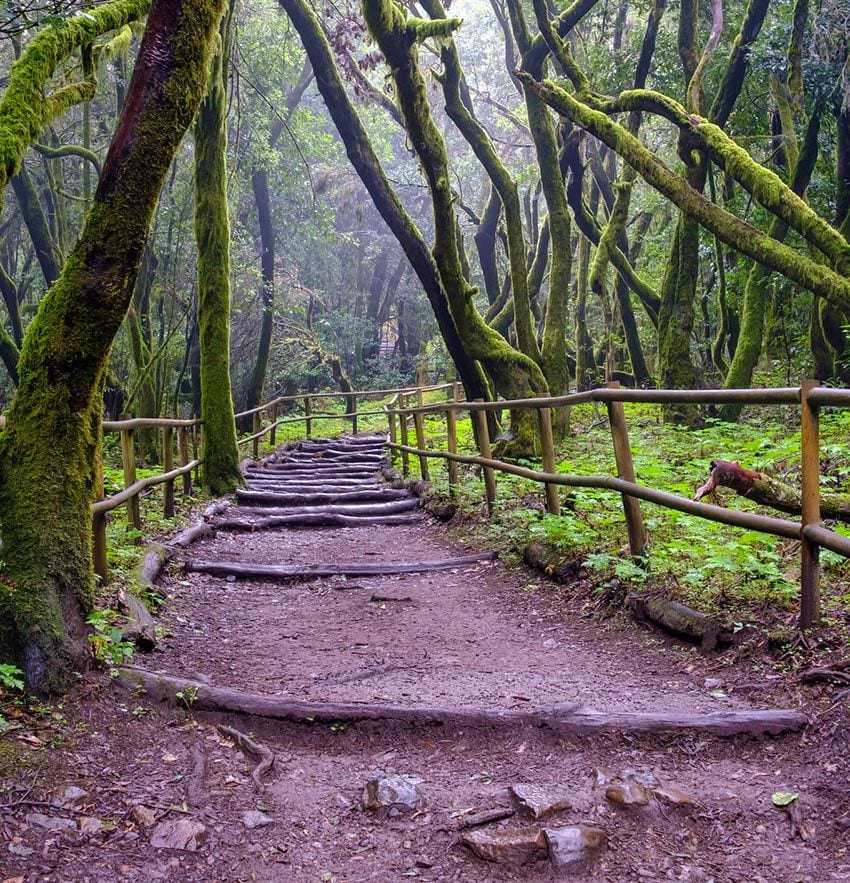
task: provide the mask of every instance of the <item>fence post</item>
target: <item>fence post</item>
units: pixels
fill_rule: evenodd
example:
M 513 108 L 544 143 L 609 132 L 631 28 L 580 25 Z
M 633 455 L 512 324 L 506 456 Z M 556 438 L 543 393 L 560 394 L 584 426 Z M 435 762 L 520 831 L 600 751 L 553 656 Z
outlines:
M 252 434 L 256 435 L 262 428 L 262 424 L 261 411 L 258 410 L 254 412 L 252 419 Z M 260 440 L 258 437 L 253 439 L 252 446 L 252 453 L 255 460 L 259 458 L 259 446 Z
M 421 408 L 424 406 L 424 393 L 421 387 L 417 389 L 417 406 Z
M 801 501 L 802 527 L 820 522 L 819 409 L 808 402 L 809 392 L 819 384 L 814 380 L 804 380 L 801 384 L 801 476 L 802 492 Z M 803 536 L 801 542 L 801 601 L 799 625 L 801 629 L 810 627 L 820 619 L 820 583 L 819 545 Z
M 633 460 L 624 409 L 622 402 L 610 401 L 606 403 L 611 430 L 616 464 L 619 478 L 632 483 L 636 482 Z M 648 541 L 639 502 L 636 498 L 623 494 L 622 498 L 631 554 L 636 557 L 645 555 Z M 617 389 L 621 386 L 616 380 L 605 384 L 608 389 Z
M 399 399 L 399 414 L 398 412 L 399 424 L 400 443 L 403 447 L 409 445 L 407 416 L 404 410 L 407 406 L 407 399 L 404 394 L 400 394 Z M 409 474 L 409 453 L 405 450 L 401 450 L 402 474 L 405 479 Z
M 108 582 L 107 543 L 107 521 L 108 513 L 100 512 L 92 515 L 92 557 L 94 571 L 100 579 L 102 586 Z M 96 465 L 96 473 L 95 477 L 97 492 L 96 496 L 98 500 L 104 499 L 103 474 L 103 464 L 102 455 Z
M 554 473 L 556 469 L 554 441 L 552 423 L 551 408 L 546 407 L 538 409 L 538 418 L 542 457 L 543 470 L 548 473 Z M 546 512 L 557 516 L 560 512 L 560 504 L 557 486 L 548 482 L 545 486 L 546 504 Z
M 163 444 L 163 471 L 167 473 L 174 469 L 173 443 L 173 428 L 169 426 L 163 428 L 162 434 Z M 174 518 L 175 508 L 174 478 L 168 480 L 164 483 L 163 506 L 164 516 L 167 518 Z
M 386 410 L 388 423 L 388 431 L 390 444 L 395 446 L 398 442 L 398 438 L 396 420 L 396 416 L 392 410 L 392 405 L 386 406 Z M 390 448 L 390 465 L 394 463 L 398 453 L 392 448 Z
M 196 461 L 200 459 L 199 455 L 202 448 L 203 441 L 202 434 L 202 424 L 197 424 L 192 427 L 192 459 Z M 201 479 L 200 463 L 195 469 L 195 483 L 200 485 Z
M 417 412 L 413 416 L 417 446 L 420 450 L 424 450 L 426 446 L 424 427 L 424 419 L 422 413 Z M 427 455 L 419 454 L 420 471 L 422 480 L 430 483 L 430 474 Z
M 178 428 L 178 446 L 181 466 L 186 467 L 190 461 L 189 447 L 186 427 L 182 426 Z M 183 481 L 183 495 L 188 496 L 192 494 L 192 481 L 191 472 L 185 472 L 182 477 Z
M 482 410 L 473 410 L 472 413 L 478 441 L 480 456 L 486 459 L 492 458 L 486 412 Z M 489 514 L 492 514 L 494 504 L 496 497 L 496 481 L 493 469 L 485 466 L 482 470 L 485 489 L 485 497 Z M 483 402 L 483 399 L 476 399 L 475 402 Z
M 457 453 L 457 439 L 456 414 L 454 410 L 450 409 L 446 411 L 447 448 L 449 453 L 453 454 Z M 449 478 L 449 489 L 452 496 L 456 494 L 458 479 L 458 464 L 455 460 L 447 459 Z
M 312 399 L 308 394 L 304 399 L 305 427 L 306 435 L 309 439 L 310 435 L 311 437 L 312 421 L 309 416 L 312 414 Z
M 356 435 L 358 431 L 358 417 L 357 413 L 358 401 L 357 393 L 352 394 L 350 399 L 351 403 L 351 411 L 352 415 L 351 419 L 352 423 L 352 434 Z
M 136 482 L 136 473 L 134 443 L 134 432 L 132 428 L 120 429 L 120 439 L 122 455 L 122 462 L 125 488 L 129 487 Z M 138 495 L 134 495 L 127 505 L 127 518 L 129 526 L 139 531 L 141 530 L 141 524 L 140 505 Z M 132 419 L 129 414 L 122 414 L 120 419 L 125 420 Z M 142 541 L 139 536 L 137 542 Z
M 271 411 L 271 428 L 269 436 L 270 444 L 272 448 L 276 448 L 276 425 L 278 417 L 278 402 L 276 401 L 272 404 Z
M 454 381 L 452 385 L 452 399 L 455 403 L 460 401 L 460 384 L 458 381 Z

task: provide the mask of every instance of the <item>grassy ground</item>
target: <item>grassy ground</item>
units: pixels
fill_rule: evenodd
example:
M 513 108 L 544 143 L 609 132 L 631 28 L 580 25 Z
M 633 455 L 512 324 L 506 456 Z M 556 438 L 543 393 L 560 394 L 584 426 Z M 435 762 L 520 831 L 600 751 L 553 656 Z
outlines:
M 799 600 L 799 543 L 726 526 L 643 502 L 641 506 L 650 536 L 649 568 L 637 565 L 630 557 L 620 496 L 606 491 L 561 488 L 562 514 L 555 517 L 544 513 L 542 487 L 524 479 L 497 473 L 498 499 L 492 518 L 480 520 L 478 529 L 489 546 L 519 556 L 531 540 L 543 540 L 586 571 L 601 593 L 614 585 L 624 592 L 661 593 L 703 610 L 718 611 L 742 630 L 782 617 L 791 622 Z M 797 408 L 764 408 L 746 413 L 741 424 L 730 424 L 707 418 L 705 427 L 696 431 L 663 425 L 657 405 L 625 405 L 638 483 L 690 498 L 708 476 L 712 459 L 738 460 L 743 465 L 799 486 L 800 438 Z M 558 448 L 558 472 L 574 474 L 616 474 L 609 427 L 604 406 L 590 404 L 572 408 L 570 432 Z M 823 488 L 848 490 L 850 463 L 846 446 L 850 412 L 825 411 L 821 419 L 821 464 Z M 850 593 L 847 564 L 841 556 L 822 551 L 824 625 L 845 631 Z M 479 468 L 461 466 L 456 500 L 463 511 L 482 511 L 483 491 Z M 731 508 L 776 515 L 729 491 L 720 490 L 720 503 Z M 449 498 L 447 473 L 442 461 L 431 461 L 432 488 L 437 495 Z M 445 427 L 441 417 L 434 416 L 425 421 L 430 446 L 445 449 Z M 459 452 L 476 453 L 469 419 L 458 421 Z M 411 473 L 418 475 L 418 458 L 410 457 Z M 835 525 L 838 532 L 849 533 L 847 526 Z

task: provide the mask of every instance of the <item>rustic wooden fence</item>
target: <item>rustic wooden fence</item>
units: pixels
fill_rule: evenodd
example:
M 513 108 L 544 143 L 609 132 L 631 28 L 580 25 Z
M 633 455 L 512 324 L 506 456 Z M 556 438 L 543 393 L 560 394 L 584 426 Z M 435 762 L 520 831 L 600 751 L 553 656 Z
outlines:
M 488 402 L 461 402 L 456 384 L 450 401 L 425 405 L 417 391 L 401 391 L 385 406 L 391 450 L 400 455 L 403 474 L 410 473 L 410 457 L 417 457 L 422 478 L 430 480 L 429 459 L 440 458 L 447 461 L 450 490 L 457 485 L 458 463 L 481 466 L 485 500 L 491 513 L 497 492 L 496 472 L 504 472 L 543 484 L 547 512 L 559 514 L 558 487 L 596 488 L 621 493 L 631 554 L 645 555 L 648 540 L 639 500 L 729 525 L 800 541 L 801 547 L 801 587 L 800 626 L 805 629 L 818 620 L 820 611 L 819 550 L 823 547 L 850 558 L 850 539 L 823 526 L 820 515 L 819 410 L 823 407 L 850 407 L 850 389 L 825 388 L 808 379 L 798 387 L 763 389 L 721 390 L 646 390 L 622 389 L 614 382 L 601 389 L 554 397 Z M 801 521 L 728 509 L 637 484 L 623 404 L 630 403 L 713 405 L 729 404 L 799 406 L 801 427 Z M 590 402 L 606 404 L 618 476 L 557 474 L 552 428 L 552 411 Z M 542 471 L 492 458 L 486 411 L 504 410 L 533 410 L 537 414 Z M 478 455 L 458 454 L 456 423 L 459 412 L 468 412 L 474 424 Z M 426 447 L 424 416 L 442 414 L 446 425 L 446 450 Z M 410 444 L 410 420 L 417 444 Z
M 108 581 L 107 544 L 107 513 L 126 505 L 128 526 L 140 532 L 142 528 L 140 495 L 150 488 L 163 485 L 163 512 L 166 517 L 173 517 L 175 508 L 175 483 L 182 478 L 182 494 L 186 496 L 192 494 L 192 472 L 203 464 L 200 456 L 202 420 L 125 417 L 118 421 L 106 421 L 102 424 L 104 433 L 119 433 L 124 483 L 124 489 L 112 496 L 104 497 L 101 466 L 99 499 L 92 504 L 93 562 L 95 571 L 103 582 Z M 344 392 L 324 392 L 295 395 L 279 396 L 255 408 L 235 414 L 237 421 L 250 417 L 252 425 L 251 434 L 238 440 L 239 447 L 251 444 L 253 457 L 258 457 L 261 438 L 268 436 L 271 447 L 276 445 L 276 431 L 282 424 L 304 423 L 306 436 L 312 435 L 313 421 L 350 420 L 352 432 L 358 432 L 358 417 L 384 417 L 384 410 L 361 410 L 357 404 L 396 394 L 413 392 L 421 398 L 423 393 L 454 388 L 452 383 L 426 387 Z M 137 479 L 136 433 L 141 430 L 155 430 L 160 434 L 162 474 Z M 340 398 L 345 402 L 344 413 L 316 411 L 315 403 Z M 279 417 L 280 412 L 296 405 L 303 406 L 303 414 Z M 175 467 L 175 454 L 179 463 Z

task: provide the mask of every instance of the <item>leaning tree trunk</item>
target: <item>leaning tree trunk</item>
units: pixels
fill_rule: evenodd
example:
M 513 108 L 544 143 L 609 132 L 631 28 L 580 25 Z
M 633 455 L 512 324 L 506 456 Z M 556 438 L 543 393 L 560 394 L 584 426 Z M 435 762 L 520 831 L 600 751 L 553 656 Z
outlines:
M 91 533 L 90 505 L 95 493 L 95 464 L 100 456 L 102 391 L 111 344 L 126 314 L 160 189 L 181 140 L 206 89 L 208 61 L 222 10 L 222 0 L 155 0 L 126 100 L 81 237 L 27 332 L 20 360 L 20 385 L 10 410 L 0 449 L 3 482 L 0 488 L 0 515 L 4 544 L 4 579 L 0 593 L 0 618 L 12 623 L 14 648 L 29 685 L 43 691 L 59 689 L 69 684 L 72 668 L 85 662 L 84 617 L 92 602 Z
M 393 190 L 373 149 L 367 133 L 346 92 L 335 63 L 332 51 L 318 18 L 307 0 L 279 0 L 300 37 L 316 74 L 316 83 L 346 149 L 347 154 L 382 217 L 396 237 L 422 284 L 433 310 L 443 339 L 463 384 L 468 399 L 485 398 L 489 395 L 488 386 L 480 367 L 464 346 L 449 308 L 445 290 L 434 260 L 420 232 Z
M 227 49 L 228 25 L 225 21 L 222 45 L 213 60 L 207 94 L 202 103 L 194 129 L 195 145 L 195 222 L 198 253 L 198 307 L 202 428 L 205 484 L 212 494 L 219 495 L 233 491 L 241 480 L 230 375 L 230 231 L 227 205 L 226 144 L 226 92 L 224 72 Z

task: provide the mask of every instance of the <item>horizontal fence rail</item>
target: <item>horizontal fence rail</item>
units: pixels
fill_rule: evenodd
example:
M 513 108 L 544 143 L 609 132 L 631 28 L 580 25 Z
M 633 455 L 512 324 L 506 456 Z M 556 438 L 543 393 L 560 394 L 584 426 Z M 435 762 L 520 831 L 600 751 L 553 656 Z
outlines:
M 561 510 L 557 487 L 584 487 L 619 493 L 622 497 L 631 554 L 645 556 L 648 542 L 639 500 L 732 526 L 801 542 L 800 626 L 805 629 L 818 620 L 820 614 L 819 551 L 821 547 L 850 558 L 850 539 L 822 525 L 820 516 L 819 407 L 850 407 L 850 390 L 823 387 L 808 379 L 798 387 L 719 390 L 669 390 L 625 389 L 613 382 L 602 388 L 560 396 L 498 401 L 460 401 L 456 384 L 452 401 L 425 404 L 420 393 L 414 405 L 407 400 L 414 391 L 401 391 L 384 407 L 388 424 L 388 446 L 400 456 L 403 475 L 410 475 L 410 457 L 418 458 L 420 473 L 426 481 L 430 476 L 428 460 L 438 458 L 448 462 L 450 493 L 456 491 L 458 463 L 481 467 L 485 501 L 491 513 L 496 499 L 496 472 L 515 475 L 544 485 L 546 511 L 556 515 Z M 628 430 L 623 403 L 712 405 L 731 404 L 762 406 L 790 405 L 801 408 L 801 521 L 740 511 L 697 501 L 639 484 L 636 479 Z M 585 403 L 606 404 L 618 475 L 570 475 L 557 472 L 552 430 L 552 411 Z M 542 471 L 492 458 L 486 413 L 504 410 L 537 412 Z M 479 455 L 458 454 L 456 422 L 459 412 L 467 412 L 472 419 Z M 423 420 L 428 415 L 445 418 L 447 450 L 437 450 L 426 446 Z M 411 420 L 416 443 L 411 445 Z
M 123 506 L 127 506 L 127 525 L 140 534 L 142 526 L 140 495 L 151 488 L 163 485 L 163 512 L 166 517 L 173 517 L 175 509 L 175 482 L 182 477 L 182 491 L 184 496 L 192 495 L 192 475 L 203 463 L 199 453 L 201 443 L 202 421 L 198 419 L 142 418 L 128 415 L 119 420 L 103 421 L 102 426 L 104 433 L 118 433 L 121 447 L 124 489 L 110 496 L 104 496 L 102 483 L 98 500 L 91 505 L 94 569 L 103 582 L 108 581 L 107 542 L 107 513 Z M 307 436 L 311 434 L 313 420 L 350 420 L 353 432 L 357 433 L 359 417 L 384 417 L 384 410 L 360 410 L 357 403 L 404 393 L 415 393 L 421 403 L 424 393 L 455 388 L 453 383 L 418 387 L 322 392 L 277 396 L 257 407 L 235 414 L 237 422 L 251 417 L 251 433 L 236 442 L 241 447 L 251 444 L 253 457 L 258 458 L 260 441 L 267 436 L 271 447 L 276 446 L 276 430 L 284 424 L 304 423 Z M 136 442 L 138 433 L 145 431 L 160 433 L 159 446 L 163 470 L 161 474 L 137 479 Z M 342 413 L 315 413 L 312 403 L 341 398 L 346 405 Z M 296 404 L 303 404 L 305 414 L 279 417 L 280 410 Z M 5 424 L 5 417 L 0 416 L 0 430 Z M 175 466 L 175 441 L 179 465 Z

